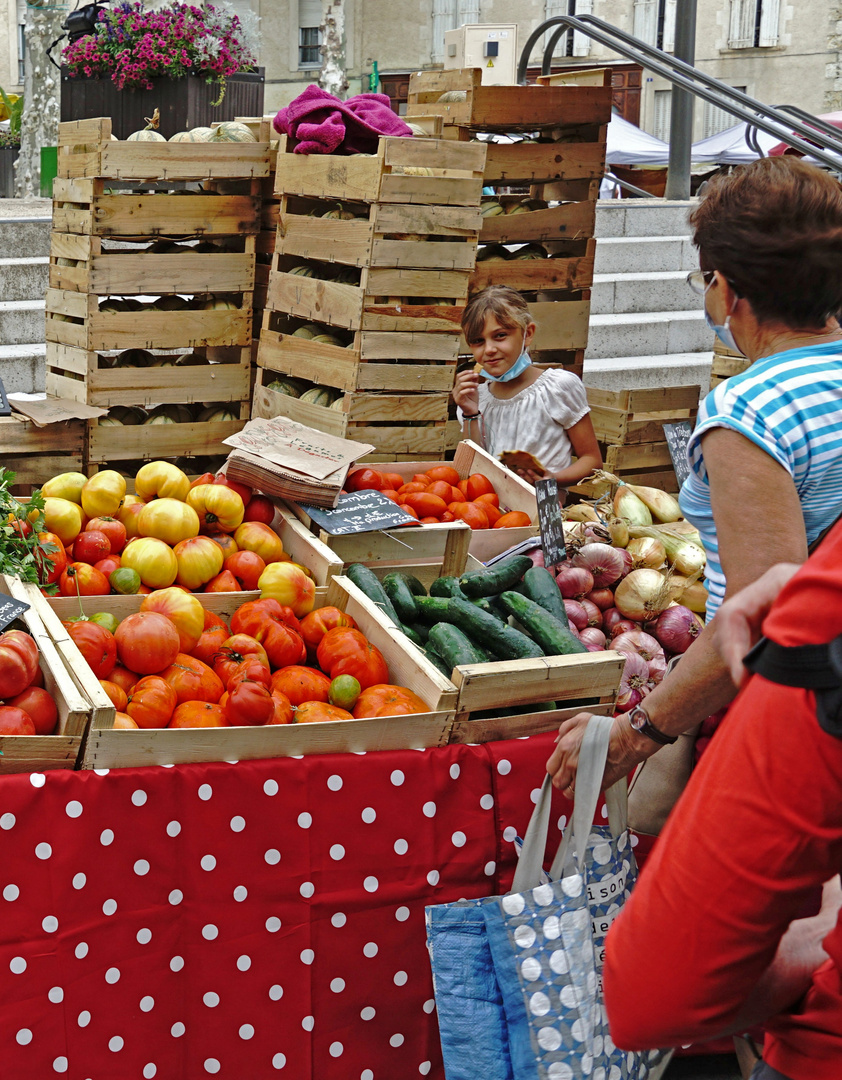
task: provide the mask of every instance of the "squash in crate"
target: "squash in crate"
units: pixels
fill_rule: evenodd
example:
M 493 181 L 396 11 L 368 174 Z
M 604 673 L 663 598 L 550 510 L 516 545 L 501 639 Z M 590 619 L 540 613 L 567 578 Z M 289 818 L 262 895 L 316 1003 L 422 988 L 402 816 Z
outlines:
M 300 398 L 305 388 L 306 384 L 289 377 L 276 379 L 269 383 L 267 388 L 275 392 L 296 398 Z
M 324 407 L 330 407 L 336 399 L 337 391 L 335 391 L 323 386 L 316 386 L 301 395 L 300 400 L 306 402 Z
M 249 127 L 241 123 L 233 121 L 227 121 L 219 124 L 214 130 L 209 142 L 258 142 Z

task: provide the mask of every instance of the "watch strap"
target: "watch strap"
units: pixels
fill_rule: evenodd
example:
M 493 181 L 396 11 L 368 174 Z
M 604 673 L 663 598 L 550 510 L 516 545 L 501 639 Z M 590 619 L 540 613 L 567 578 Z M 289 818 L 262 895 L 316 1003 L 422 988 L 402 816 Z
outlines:
M 627 714 L 633 728 L 661 745 L 671 745 L 677 742 L 678 736 L 671 736 L 659 730 L 651 721 L 645 709 L 641 705 L 636 705 Z

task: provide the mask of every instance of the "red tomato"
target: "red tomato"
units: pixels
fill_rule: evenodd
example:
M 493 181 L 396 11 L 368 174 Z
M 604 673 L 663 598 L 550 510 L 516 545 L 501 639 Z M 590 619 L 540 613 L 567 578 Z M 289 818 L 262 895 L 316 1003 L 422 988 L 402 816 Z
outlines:
M 191 490 L 196 487 L 205 484 L 213 484 L 216 474 L 209 472 L 205 472 L 191 482 L 190 487 Z
M 88 563 L 92 565 L 102 559 L 111 554 L 111 544 L 105 533 L 94 530 L 80 532 L 76 538 L 73 546 L 74 558 L 79 561 Z
M 345 486 L 346 491 L 353 492 L 368 489 L 380 490 L 383 486 L 383 477 L 378 471 L 368 468 L 359 468 L 348 474 Z
M 257 640 L 247 634 L 237 634 L 227 638 L 216 652 L 211 665 L 226 687 L 229 680 L 243 661 L 248 660 L 257 660 L 269 670 L 269 660 L 265 649 Z
M 111 573 L 120 568 L 121 564 L 120 556 L 111 554 L 99 560 L 94 564 L 94 568 L 98 570 L 108 578 Z
M 315 652 L 324 635 L 330 630 L 340 626 L 350 627 L 356 629 L 357 625 L 354 619 L 336 607 L 326 606 L 312 611 L 301 620 L 301 632 L 308 650 L 315 656 Z
M 189 728 L 222 727 L 229 726 L 223 709 L 218 705 L 205 702 L 189 701 L 177 706 L 168 727 L 173 728 Z
M 294 711 L 291 703 L 285 695 L 277 691 L 272 690 L 272 697 L 274 704 L 274 715 L 267 723 L 267 725 L 274 725 L 287 724 L 293 722 Z
M 49 532 L 40 532 L 38 536 L 38 545 L 35 550 L 35 558 L 42 584 L 52 584 L 58 581 L 67 564 L 66 552 L 60 539 L 56 534 Z
M 38 669 L 38 649 L 34 640 L 25 632 L 18 630 L 10 630 L 0 635 L 0 699 L 6 699 L 22 692 L 31 685 Z
M 267 687 L 254 681 L 245 680 L 231 687 L 224 709 L 228 724 L 236 726 L 258 726 L 266 724 L 273 718 L 275 711 L 275 703 Z
M 221 616 L 205 607 L 204 612 L 204 629 L 206 630 L 213 626 L 218 625 L 228 629 L 228 624 Z
M 127 693 L 120 685 L 110 680 L 100 679 L 99 681 L 100 685 L 114 706 L 117 712 L 125 712 L 128 698 Z
M 234 613 L 231 620 L 231 628 L 234 633 L 244 633 L 256 639 L 265 649 L 271 665 L 275 668 L 303 662 L 306 657 L 306 647 L 299 631 L 300 625 L 290 609 L 272 598 L 249 601 L 239 607 Z
M 133 688 L 129 696 L 126 711 L 140 728 L 150 729 L 167 727 L 178 703 L 177 695 L 175 689 L 159 676 L 151 675 L 140 679 Z
M 30 716 L 35 727 L 35 733 L 41 735 L 48 735 L 54 733 L 58 720 L 58 712 L 56 702 L 45 689 L 31 686 L 21 693 L 7 700 L 6 704 L 11 707 L 20 709 Z
M 220 532 L 208 533 L 210 539 L 222 549 L 224 558 L 226 558 L 238 550 L 238 546 L 232 535 Z
M 338 627 L 326 633 L 318 647 L 317 654 L 319 665 L 329 676 L 331 680 L 343 674 L 349 674 L 355 677 L 363 690 L 370 686 L 380 683 L 388 683 L 389 675 L 385 660 L 377 647 L 370 643 L 359 630 L 343 627 Z
M 204 585 L 203 591 L 207 593 L 214 592 L 233 592 L 242 591 L 241 585 L 232 572 L 223 570 Z
M 268 665 L 263 664 L 259 658 L 247 658 L 241 662 L 227 680 L 226 689 L 229 693 L 242 682 L 247 681 L 258 683 L 270 690 L 272 677 Z
M 123 549 L 127 541 L 127 533 L 125 525 L 117 518 L 107 516 L 92 518 L 84 527 L 84 532 L 91 531 L 98 531 L 104 534 L 109 540 L 111 554 L 119 554 Z
M 130 670 L 143 675 L 159 673 L 173 663 L 178 654 L 180 641 L 179 632 L 171 620 L 158 612 L 136 612 L 121 621 L 114 635 L 120 662 Z
M 202 701 L 217 704 L 225 689 L 218 675 L 206 664 L 184 653 L 178 653 L 172 664 L 159 674 L 175 690 L 179 704 L 189 701 Z
M 271 677 L 271 688 L 273 692 L 279 692 L 285 695 L 294 707 L 309 701 L 328 701 L 331 680 L 322 672 L 314 668 L 300 665 L 290 665 L 275 672 Z
M 245 590 L 257 590 L 259 578 L 266 566 L 265 561 L 256 552 L 245 550 L 239 550 L 228 556 L 224 563 L 224 570 L 230 572 L 238 582 L 241 588 Z
M 142 677 L 119 664 L 112 669 L 108 680 L 123 688 L 127 695 L 138 681 Z
M 252 496 L 252 489 L 246 485 L 229 479 L 225 473 L 219 472 L 213 478 L 212 483 L 216 485 L 221 485 L 230 488 L 238 493 L 242 500 L 244 505 L 248 504 Z
M 59 580 L 59 591 L 62 596 L 110 595 L 111 591 L 110 583 L 105 575 L 91 565 L 84 562 L 74 561 L 68 565 L 60 575 Z
M 19 708 L 7 706 L 0 706 L 0 736 L 15 735 L 36 735 L 36 730 L 33 720 L 26 712 Z
M 204 630 L 195 646 L 190 651 L 190 655 L 213 667 L 214 658 L 229 636 L 228 628 L 223 625 L 214 625 Z
M 114 635 L 102 626 L 87 620 L 85 621 L 65 621 L 63 625 L 93 672 L 97 679 L 107 679 L 116 664 L 117 656 L 117 643 Z
M 494 494 L 494 488 L 492 482 L 484 475 L 479 473 L 475 473 L 468 476 L 465 491 L 468 501 L 473 501 L 479 496 L 485 494 Z
M 256 521 L 261 522 L 267 525 L 271 525 L 275 515 L 275 507 L 271 500 L 262 494 L 257 494 L 252 496 L 246 505 L 243 520 L 246 521 Z
M 394 716 L 429 712 L 429 706 L 417 695 L 406 687 L 387 684 L 377 684 L 364 689 L 359 696 L 353 710 L 354 717 L 358 719 L 363 718 L 385 716 Z

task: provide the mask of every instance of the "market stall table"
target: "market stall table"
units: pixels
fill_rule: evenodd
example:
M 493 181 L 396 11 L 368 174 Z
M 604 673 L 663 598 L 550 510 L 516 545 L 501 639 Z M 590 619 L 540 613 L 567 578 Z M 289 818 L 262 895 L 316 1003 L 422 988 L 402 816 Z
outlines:
M 424 925 L 424 905 L 506 891 L 514 869 L 513 835 L 525 829 L 553 742 L 553 735 L 431 750 L 327 755 L 204 765 L 0 777 L 0 827 L 5 852 L 0 876 L 3 1075 L 11 1078 L 63 1076 L 70 1080 L 285 1076 L 300 1080 L 394 1080 L 416 1076 L 443 1077 Z M 561 821 L 571 805 L 559 797 L 552 820 Z

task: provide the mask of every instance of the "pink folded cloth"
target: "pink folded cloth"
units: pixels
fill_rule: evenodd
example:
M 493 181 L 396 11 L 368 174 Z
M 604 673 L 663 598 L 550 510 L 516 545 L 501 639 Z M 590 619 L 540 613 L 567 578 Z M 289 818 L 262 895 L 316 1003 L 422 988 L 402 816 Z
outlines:
M 287 134 L 298 140 L 293 152 L 304 154 L 347 154 L 376 152 L 380 136 L 411 137 L 413 133 L 409 126 L 392 111 L 389 98 L 385 94 L 367 93 L 357 95 L 344 102 L 312 83 L 289 105 L 278 112 L 273 123 L 279 134 Z

